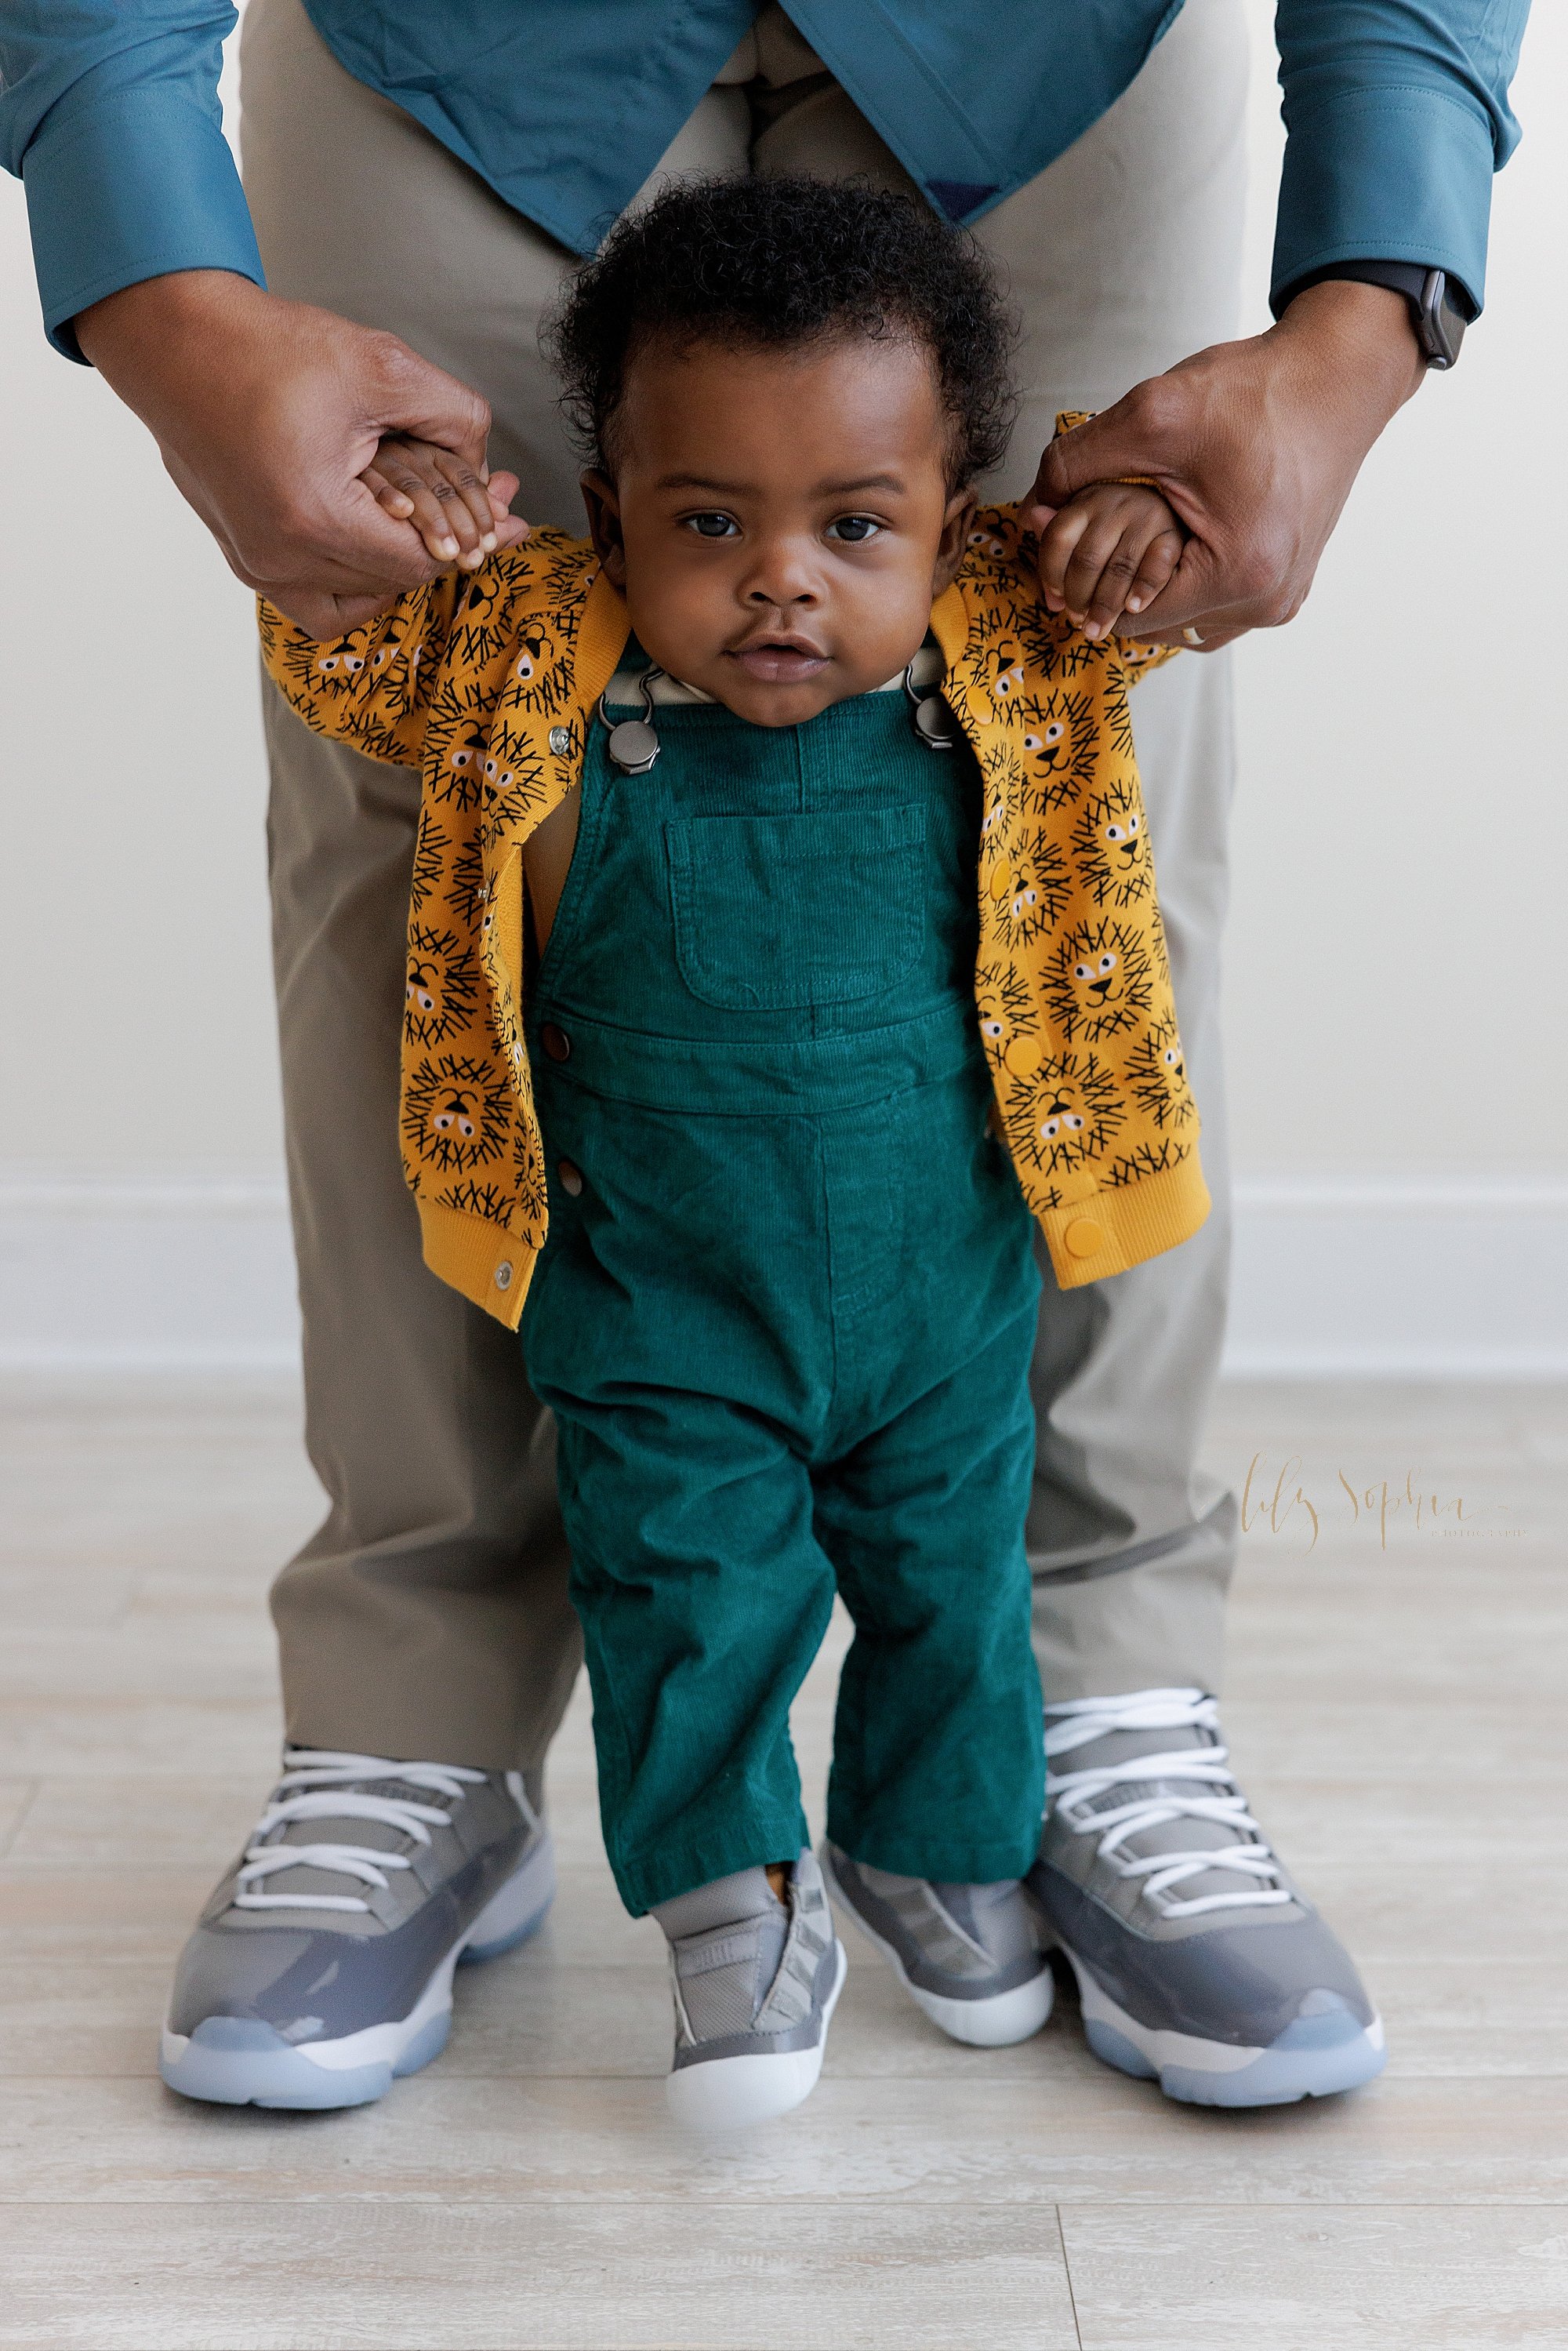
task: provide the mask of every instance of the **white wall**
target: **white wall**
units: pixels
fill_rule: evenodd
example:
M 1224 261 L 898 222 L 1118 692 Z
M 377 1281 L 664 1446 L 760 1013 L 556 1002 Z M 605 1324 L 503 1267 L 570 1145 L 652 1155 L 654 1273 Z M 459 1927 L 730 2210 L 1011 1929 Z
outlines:
M 1256 1368 L 1568 1369 L 1568 1123 L 1559 905 L 1567 865 L 1560 636 L 1567 500 L 1559 447 L 1567 349 L 1556 289 L 1568 200 L 1568 23 L 1540 6 L 1516 93 L 1527 140 L 1497 189 L 1489 310 L 1452 378 L 1432 380 L 1373 455 L 1302 617 L 1239 654 L 1242 755 L 1228 1004 L 1240 1222 L 1235 1362 Z M 292 1346 L 267 961 L 260 757 L 249 601 L 163 475 L 149 439 L 93 376 L 57 359 L 40 339 L 20 188 L 0 181 L 0 444 L 8 454 L 0 545 L 0 756 L 8 808 L 3 893 L 11 983 L 0 1040 L 0 1358 L 271 1360 Z M 1270 56 L 1254 60 L 1256 156 L 1249 271 L 1251 324 L 1261 325 L 1279 138 Z

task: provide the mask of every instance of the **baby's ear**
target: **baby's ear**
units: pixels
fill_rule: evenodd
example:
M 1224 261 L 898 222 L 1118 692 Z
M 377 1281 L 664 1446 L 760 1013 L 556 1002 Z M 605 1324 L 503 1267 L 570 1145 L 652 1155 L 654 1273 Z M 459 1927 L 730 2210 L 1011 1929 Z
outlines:
M 940 595 L 954 580 L 966 555 L 977 502 L 973 486 L 954 493 L 946 509 L 933 576 L 933 597 Z
M 625 561 L 619 504 L 614 487 L 606 475 L 593 468 L 580 475 L 580 486 L 586 507 L 591 538 L 607 576 L 620 588 L 625 585 Z

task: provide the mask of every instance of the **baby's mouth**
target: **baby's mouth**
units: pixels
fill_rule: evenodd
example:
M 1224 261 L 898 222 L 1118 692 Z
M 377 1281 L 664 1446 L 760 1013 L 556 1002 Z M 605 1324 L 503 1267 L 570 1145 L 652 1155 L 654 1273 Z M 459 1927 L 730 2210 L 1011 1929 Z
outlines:
M 730 650 L 727 657 L 736 661 L 747 674 L 760 682 L 788 684 L 811 678 L 827 666 L 829 657 L 809 641 L 792 634 L 758 640 Z

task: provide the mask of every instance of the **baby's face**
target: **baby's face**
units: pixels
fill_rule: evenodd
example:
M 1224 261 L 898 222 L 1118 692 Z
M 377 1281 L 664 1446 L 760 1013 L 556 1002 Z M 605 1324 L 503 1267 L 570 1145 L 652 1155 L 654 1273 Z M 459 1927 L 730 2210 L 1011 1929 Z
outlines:
M 933 599 L 950 582 L 963 556 L 974 496 L 948 490 L 946 423 L 928 356 L 917 347 L 858 339 L 783 354 L 699 345 L 684 351 L 655 345 L 632 363 L 622 400 L 615 482 L 592 473 L 583 482 L 596 542 L 610 575 L 625 591 L 634 633 L 656 664 L 756 724 L 783 726 L 802 723 L 838 700 L 879 687 L 906 664 L 925 637 Z

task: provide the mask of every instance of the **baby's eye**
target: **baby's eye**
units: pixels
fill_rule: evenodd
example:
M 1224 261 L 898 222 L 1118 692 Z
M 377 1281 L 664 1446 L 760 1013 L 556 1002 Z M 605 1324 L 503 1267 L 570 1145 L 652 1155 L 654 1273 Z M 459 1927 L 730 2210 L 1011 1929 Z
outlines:
M 717 511 L 696 514 L 685 518 L 688 527 L 699 535 L 714 539 L 722 538 L 737 533 L 737 528 L 732 517 Z
M 882 527 L 874 518 L 866 516 L 852 515 L 836 518 L 829 527 L 827 534 L 830 538 L 837 537 L 842 543 L 856 544 L 864 543 L 879 532 Z

